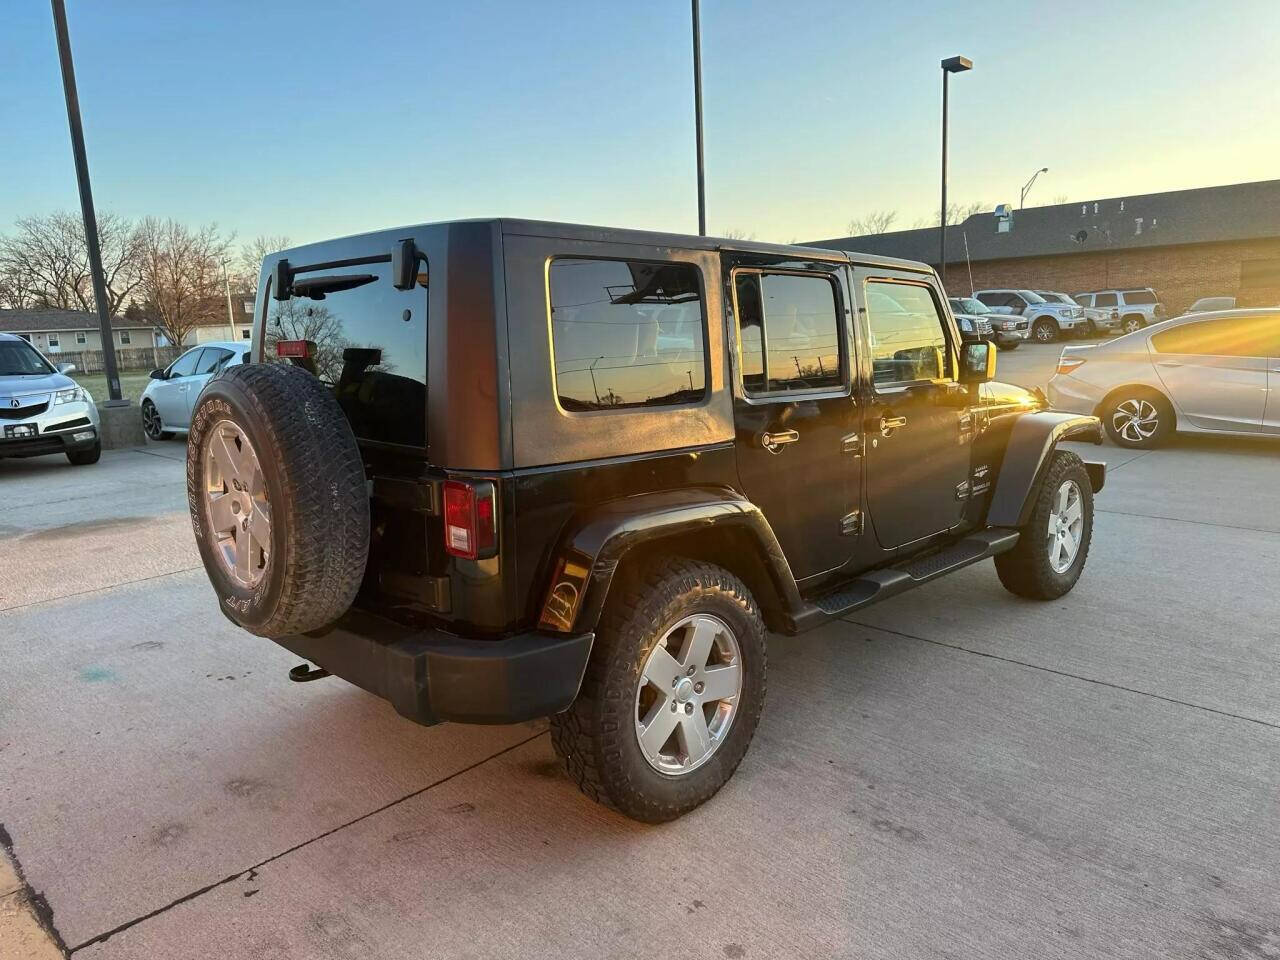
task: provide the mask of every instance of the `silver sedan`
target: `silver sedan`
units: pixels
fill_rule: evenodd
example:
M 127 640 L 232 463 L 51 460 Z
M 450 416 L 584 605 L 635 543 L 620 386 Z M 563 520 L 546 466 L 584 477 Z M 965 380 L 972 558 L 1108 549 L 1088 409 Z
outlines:
M 1101 345 L 1065 346 L 1046 393 L 1054 409 L 1099 415 L 1111 439 L 1120 446 L 1142 448 L 1158 445 L 1175 431 L 1280 436 L 1280 308 L 1220 311 L 1183 316 L 1154 324 Z
M 192 414 L 199 396 L 209 379 L 228 365 L 246 362 L 250 351 L 250 342 L 208 342 L 187 351 L 166 368 L 152 371 L 151 380 L 141 397 L 140 406 L 144 430 L 151 440 L 171 439 L 175 433 L 188 431 Z

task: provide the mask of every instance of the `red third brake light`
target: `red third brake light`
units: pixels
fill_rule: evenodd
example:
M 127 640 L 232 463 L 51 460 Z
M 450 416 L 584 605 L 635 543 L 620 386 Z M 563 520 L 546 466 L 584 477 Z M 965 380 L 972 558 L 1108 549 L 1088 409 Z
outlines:
M 281 358 L 308 358 L 311 354 L 310 341 L 304 340 L 282 340 L 277 342 L 276 347 L 277 356 Z
M 448 479 L 443 486 L 443 505 L 445 550 L 451 555 L 465 559 L 478 559 L 493 556 L 496 546 L 496 518 L 494 485 L 488 481 L 467 482 Z

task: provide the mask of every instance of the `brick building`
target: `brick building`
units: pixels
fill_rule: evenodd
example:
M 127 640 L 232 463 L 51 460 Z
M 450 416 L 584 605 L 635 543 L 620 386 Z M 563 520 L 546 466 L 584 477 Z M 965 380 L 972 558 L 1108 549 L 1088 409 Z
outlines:
M 1201 296 L 1235 295 L 1241 306 L 1280 305 L 1280 180 L 1256 182 L 1013 210 L 1006 217 L 991 213 L 976 214 L 947 229 L 948 286 L 954 294 L 992 287 L 1043 289 L 1070 293 L 1115 287 L 1153 287 L 1171 315 L 1176 315 Z M 938 265 L 939 231 L 936 227 L 816 241 L 811 245 L 907 258 Z

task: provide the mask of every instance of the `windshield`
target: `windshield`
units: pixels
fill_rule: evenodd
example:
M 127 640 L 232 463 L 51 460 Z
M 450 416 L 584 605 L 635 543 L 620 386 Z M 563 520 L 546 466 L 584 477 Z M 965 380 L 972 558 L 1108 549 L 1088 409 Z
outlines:
M 55 371 L 34 348 L 22 340 L 0 341 L 0 376 L 47 375 Z
M 971 297 L 959 297 L 951 299 L 953 310 L 959 313 L 973 315 L 984 315 L 993 312 L 987 305 L 976 299 Z
M 1045 299 L 1033 291 L 1029 290 L 1020 290 L 1016 292 L 1025 299 L 1029 303 L 1042 303 L 1046 302 Z

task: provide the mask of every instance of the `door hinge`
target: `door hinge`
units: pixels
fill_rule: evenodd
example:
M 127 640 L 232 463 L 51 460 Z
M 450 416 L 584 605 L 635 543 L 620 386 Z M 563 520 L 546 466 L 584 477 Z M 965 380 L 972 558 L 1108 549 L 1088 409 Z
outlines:
M 840 531 L 842 536 L 861 535 L 864 531 L 864 513 L 860 510 L 855 510 L 841 518 L 840 525 Z
M 853 433 L 842 438 L 841 443 L 841 453 L 850 453 L 857 457 L 864 455 L 864 443 L 861 435 L 857 433 Z

